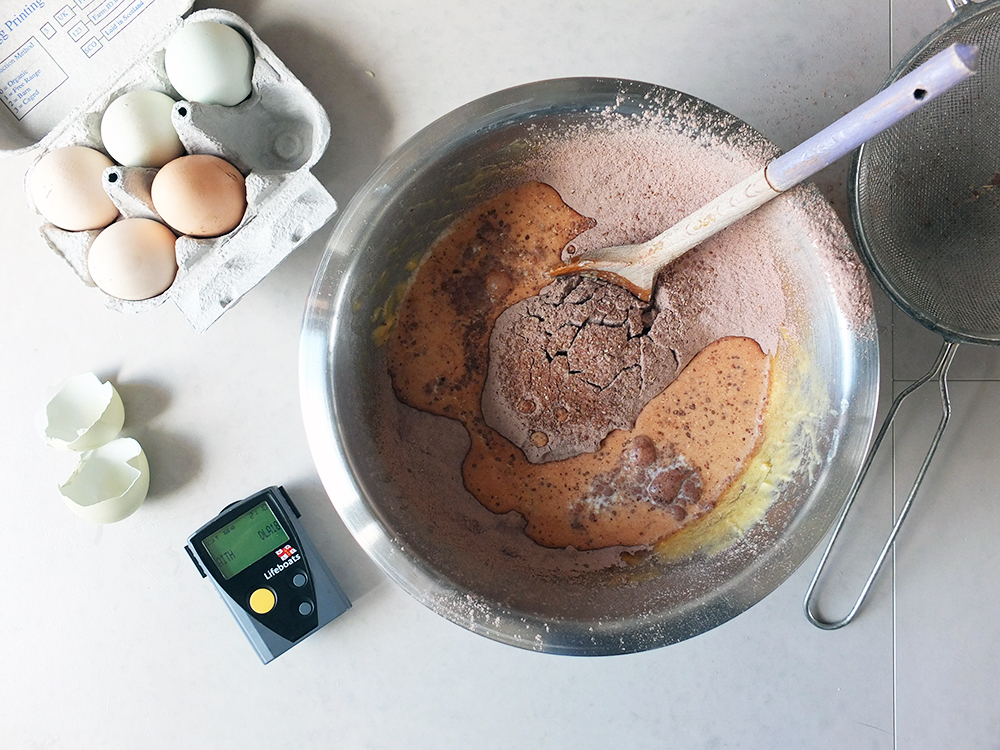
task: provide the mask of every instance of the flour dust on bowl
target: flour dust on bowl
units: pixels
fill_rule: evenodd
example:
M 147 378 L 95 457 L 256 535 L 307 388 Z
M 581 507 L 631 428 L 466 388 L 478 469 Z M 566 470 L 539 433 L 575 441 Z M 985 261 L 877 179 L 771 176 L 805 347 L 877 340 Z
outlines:
M 751 607 L 790 575 L 827 530 L 856 476 L 870 435 L 877 398 L 878 346 L 866 277 L 845 229 L 813 186 L 800 186 L 692 251 L 661 274 L 651 308 L 609 309 L 600 301 L 617 295 L 593 280 L 553 281 L 544 274 L 567 256 L 595 245 L 639 241 L 663 230 L 716 192 L 761 168 L 777 150 L 742 121 L 686 94 L 633 81 L 580 77 L 527 84 L 473 101 L 430 125 L 395 152 L 361 189 L 336 226 L 314 282 L 302 332 L 300 370 L 303 413 L 314 460 L 333 503 L 361 546 L 391 578 L 433 611 L 475 632 L 517 647 L 555 653 L 593 655 L 633 652 L 674 643 L 711 629 Z M 561 361 L 562 384 L 614 413 L 627 400 L 636 423 L 610 425 L 596 453 L 574 444 L 547 455 L 552 426 L 529 430 L 522 446 L 494 432 L 492 397 L 521 365 L 549 368 L 537 383 L 554 376 Z M 501 368 L 496 389 L 485 387 L 506 317 L 521 306 L 585 300 L 572 343 L 546 333 Z M 752 371 L 729 364 L 738 350 L 753 353 L 761 396 L 731 402 L 751 406 L 742 453 L 725 464 L 710 456 L 722 424 L 737 424 L 704 381 Z M 573 425 L 576 413 L 535 394 L 508 412 L 545 413 Z M 640 480 L 624 457 L 650 453 L 670 471 Z M 404 378 L 400 352 L 431 363 L 423 381 Z M 414 314 L 429 299 L 441 313 Z M 456 369 L 447 358 L 450 350 L 465 352 Z M 614 364 L 604 383 L 596 361 Z M 657 495 L 667 477 L 677 496 Z M 514 314 L 514 326 L 536 318 Z M 573 350 L 588 335 L 592 345 Z

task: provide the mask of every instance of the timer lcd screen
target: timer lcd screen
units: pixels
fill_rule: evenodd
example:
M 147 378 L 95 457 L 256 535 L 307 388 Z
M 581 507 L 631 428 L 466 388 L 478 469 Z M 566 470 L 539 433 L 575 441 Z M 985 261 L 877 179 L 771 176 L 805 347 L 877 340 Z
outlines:
M 289 537 L 267 502 L 262 502 L 253 508 L 235 519 L 224 527 L 204 539 L 203 545 L 215 564 L 226 580 L 231 578 L 279 547 L 289 541 Z

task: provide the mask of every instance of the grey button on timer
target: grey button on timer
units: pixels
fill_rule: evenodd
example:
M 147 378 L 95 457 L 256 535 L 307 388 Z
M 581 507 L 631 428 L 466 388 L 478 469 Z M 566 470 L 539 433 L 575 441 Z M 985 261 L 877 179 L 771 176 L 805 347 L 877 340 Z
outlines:
M 301 615 L 306 616 L 312 613 L 314 608 L 313 603 L 307 600 L 301 602 L 298 606 L 298 611 Z
M 294 587 L 300 588 L 306 585 L 308 579 L 305 573 L 301 572 L 297 572 L 292 578 L 292 583 Z

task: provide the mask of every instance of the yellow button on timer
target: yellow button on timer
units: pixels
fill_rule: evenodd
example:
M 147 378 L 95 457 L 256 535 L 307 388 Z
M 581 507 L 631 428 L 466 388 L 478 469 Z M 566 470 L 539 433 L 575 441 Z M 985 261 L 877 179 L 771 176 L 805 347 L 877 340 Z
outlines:
M 267 588 L 259 588 L 251 594 L 249 601 L 250 606 L 253 611 L 259 614 L 265 614 L 271 611 L 274 607 L 276 603 L 276 597 L 273 591 Z

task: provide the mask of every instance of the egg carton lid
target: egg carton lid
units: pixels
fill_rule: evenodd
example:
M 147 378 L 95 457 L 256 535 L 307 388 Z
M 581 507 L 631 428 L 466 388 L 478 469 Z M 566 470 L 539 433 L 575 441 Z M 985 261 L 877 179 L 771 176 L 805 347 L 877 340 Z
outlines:
M 46 146 L 56 133 L 63 129 L 127 71 L 133 63 L 163 44 L 182 23 L 181 16 L 191 8 L 194 0 L 67 0 L 63 3 L 23 1 L 17 4 L 4 2 L 0 17 L 0 154 L 13 155 Z

